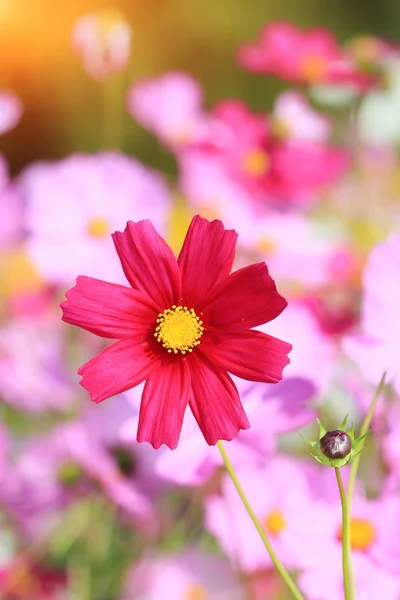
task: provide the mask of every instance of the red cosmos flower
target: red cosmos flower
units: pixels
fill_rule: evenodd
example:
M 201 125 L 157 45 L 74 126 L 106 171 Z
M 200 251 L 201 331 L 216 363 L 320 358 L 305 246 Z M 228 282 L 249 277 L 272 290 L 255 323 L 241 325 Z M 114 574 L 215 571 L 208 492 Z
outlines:
M 292 345 L 252 329 L 277 317 L 288 304 L 278 292 L 265 263 L 253 264 L 230 274 L 235 255 L 236 231 L 225 231 L 220 221 L 210 222 L 196 215 L 192 221 L 178 259 L 149 221 L 129 222 L 124 232 L 117 232 L 112 235 L 124 272 L 132 288 L 79 276 L 76 286 L 67 292 L 68 301 L 62 303 L 63 320 L 101 336 L 118 340 L 80 368 L 81 385 L 88 390 L 95 403 L 146 381 L 141 402 L 137 440 L 148 441 L 156 448 L 164 444 L 173 449 L 177 446 L 185 410 L 189 405 L 208 444 L 214 444 L 220 439 L 232 440 L 239 431 L 250 427 L 235 386 L 226 371 L 250 381 L 277 383 L 282 377 L 282 369 L 289 361 L 287 355 Z

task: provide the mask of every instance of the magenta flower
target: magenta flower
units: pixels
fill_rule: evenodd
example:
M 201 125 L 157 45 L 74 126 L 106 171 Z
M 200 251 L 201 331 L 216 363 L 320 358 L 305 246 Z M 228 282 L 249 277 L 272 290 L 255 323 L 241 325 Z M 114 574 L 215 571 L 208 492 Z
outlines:
M 95 403 L 146 381 L 141 402 L 137 440 L 150 442 L 156 449 L 164 443 L 172 449 L 177 446 L 185 410 L 189 405 L 207 442 L 211 445 L 222 439 L 231 440 L 241 430 L 250 427 L 236 388 L 226 371 L 247 380 L 274 383 L 282 379 L 282 370 L 289 361 L 287 357 L 292 345 L 252 329 L 277 317 L 288 303 L 278 292 L 265 263 L 254 264 L 230 274 L 235 254 L 236 232 L 225 230 L 220 221 L 209 222 L 196 215 L 192 221 L 178 259 L 148 221 L 128 222 L 125 231 L 113 233 L 113 240 L 125 274 L 132 288 L 80 276 L 75 287 L 67 293 L 68 301 L 62 303 L 64 321 L 81 327 L 101 336 L 118 340 L 80 368 L 81 385 L 88 390 Z

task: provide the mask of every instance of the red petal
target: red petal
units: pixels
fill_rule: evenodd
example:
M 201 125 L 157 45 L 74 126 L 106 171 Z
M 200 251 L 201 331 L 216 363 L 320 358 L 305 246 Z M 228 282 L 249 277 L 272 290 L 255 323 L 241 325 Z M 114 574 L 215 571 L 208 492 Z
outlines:
M 98 403 L 105 399 L 134 387 L 148 378 L 154 368 L 153 356 L 149 346 L 146 342 L 136 343 L 129 340 L 122 340 L 114 343 L 84 365 L 78 370 L 78 374 L 83 376 L 80 383 L 89 393 L 93 402 Z
M 66 295 L 69 300 L 61 303 L 63 314 L 62 319 L 66 322 L 83 328 L 97 335 L 108 338 L 120 339 L 127 338 L 139 338 L 144 339 L 150 324 L 154 324 L 157 317 L 157 309 L 155 305 L 151 306 L 148 299 L 138 292 L 127 287 L 83 276 L 79 276 L 75 287 L 69 290 Z
M 220 281 L 227 277 L 231 271 L 234 259 L 237 234 L 234 230 L 225 230 L 221 221 L 217 220 L 210 222 L 197 215 L 193 218 L 185 238 L 178 260 L 182 281 L 182 303 L 191 308 L 195 308 L 203 297 Z
M 176 259 L 172 251 L 163 239 L 155 230 L 150 221 L 145 220 L 137 223 L 128 222 L 124 232 L 115 232 L 112 237 L 126 277 L 133 289 L 143 292 L 155 303 L 160 311 L 177 303 L 180 296 L 180 274 Z
M 213 446 L 219 439 L 228 440 L 233 439 L 241 429 L 248 429 L 250 426 L 242 405 L 236 388 L 231 379 L 226 372 L 216 367 L 198 352 L 193 352 L 190 356 L 190 367 L 192 382 L 192 397 L 190 401 L 190 406 L 198 424 L 208 444 Z
M 269 335 L 253 330 L 221 337 L 223 339 L 222 343 L 213 343 L 213 335 L 203 336 L 199 349 L 214 364 L 218 367 L 229 372 L 234 375 L 246 380 L 269 383 L 276 383 L 282 379 L 282 370 L 290 361 L 287 354 L 292 349 L 292 345 Z
M 191 384 L 190 373 L 187 360 L 173 356 L 171 359 L 161 365 L 146 382 L 141 403 L 137 438 L 139 442 L 147 441 L 156 449 L 164 444 L 173 449 L 177 446 L 182 426 L 184 415 L 189 399 L 191 391 Z
M 241 269 L 233 273 L 216 287 L 204 300 L 198 308 L 198 314 L 202 314 L 205 325 L 212 329 L 236 331 L 251 328 L 270 321 L 277 317 L 287 305 L 287 301 L 277 292 L 275 281 L 270 277 L 266 263 L 257 263 Z

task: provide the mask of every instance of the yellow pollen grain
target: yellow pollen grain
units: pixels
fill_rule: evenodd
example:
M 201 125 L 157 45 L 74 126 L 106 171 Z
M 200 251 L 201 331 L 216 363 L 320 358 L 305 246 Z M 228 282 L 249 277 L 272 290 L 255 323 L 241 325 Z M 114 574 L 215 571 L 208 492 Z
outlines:
M 185 594 L 185 600 L 207 600 L 209 597 L 206 589 L 203 585 L 197 584 L 191 584 L 188 588 Z
M 374 540 L 376 536 L 376 532 L 374 526 L 370 522 L 365 519 L 357 518 L 352 518 L 350 522 L 350 535 L 351 549 L 356 550 L 365 551 L 370 547 Z M 338 535 L 339 540 L 343 539 L 342 538 L 342 532 L 340 527 Z
M 304 57 L 300 67 L 300 71 L 302 76 L 307 82 L 314 83 L 318 82 L 322 80 L 326 74 L 327 69 L 327 65 L 326 61 L 322 56 L 315 54 L 311 54 Z
M 107 236 L 110 232 L 110 228 L 108 220 L 102 217 L 95 217 L 88 221 L 87 228 L 87 232 L 91 237 L 98 238 L 103 238 Z
M 192 352 L 195 347 L 200 344 L 200 339 L 204 331 L 203 323 L 196 314 L 193 308 L 189 309 L 185 306 L 179 306 L 173 305 L 172 307 L 159 314 L 157 320 L 157 324 L 154 335 L 156 338 L 169 353 L 179 353 L 185 354 L 188 352 Z
M 270 161 L 267 153 L 260 149 L 253 149 L 248 152 L 244 157 L 243 162 L 243 167 L 245 172 L 249 175 L 256 176 L 260 176 L 266 174 L 268 170 L 270 165 Z
M 275 509 L 268 514 L 264 519 L 264 524 L 265 528 L 269 534 L 273 535 L 277 535 L 286 528 L 286 522 L 282 514 L 279 510 Z

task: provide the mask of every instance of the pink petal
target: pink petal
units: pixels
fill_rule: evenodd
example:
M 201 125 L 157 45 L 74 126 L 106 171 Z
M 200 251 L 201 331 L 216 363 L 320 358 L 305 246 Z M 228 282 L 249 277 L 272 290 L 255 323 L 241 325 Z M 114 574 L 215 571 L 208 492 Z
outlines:
M 277 291 L 274 280 L 270 277 L 266 263 L 257 263 L 243 268 L 233 273 L 218 285 L 202 302 L 199 311 L 203 310 L 203 319 L 206 325 L 211 329 L 238 331 L 251 328 L 273 320 L 282 312 L 287 305 L 286 301 Z
M 173 356 L 168 358 L 147 381 L 144 388 L 140 410 L 137 438 L 139 442 L 147 441 L 156 449 L 164 444 L 173 449 L 177 446 L 181 430 L 184 415 L 189 399 L 191 391 L 191 384 L 190 373 L 187 360 Z
M 217 220 L 210 222 L 197 215 L 193 218 L 185 238 L 178 260 L 178 264 L 181 272 L 182 282 L 182 302 L 191 308 L 195 308 L 202 298 L 220 281 L 227 277 L 231 271 L 235 255 L 235 248 L 237 233 L 232 230 L 225 230 L 221 221 Z
M 243 379 L 251 381 L 270 383 L 276 383 L 282 379 L 282 369 L 290 362 L 287 354 L 292 349 L 292 345 L 269 335 L 256 331 L 249 331 L 235 334 L 228 337 L 224 335 L 222 343 L 214 343 L 213 335 L 205 336 L 198 349 L 206 355 L 209 360 L 219 368 Z
M 190 356 L 190 368 L 192 380 L 192 396 L 190 402 L 190 406 L 198 424 L 208 444 L 213 446 L 220 439 L 229 440 L 233 439 L 241 429 L 248 429 L 250 425 L 243 408 L 236 388 L 228 374 L 214 365 L 198 352 L 193 352 Z
M 148 378 L 154 368 L 154 356 L 147 342 L 134 342 L 130 340 L 123 340 L 114 343 L 84 365 L 78 370 L 78 374 L 82 376 L 80 383 L 89 393 L 93 402 L 99 403 L 105 399 L 134 387 Z
M 137 223 L 129 221 L 124 232 L 116 232 L 112 235 L 115 246 L 121 262 L 124 273 L 133 289 L 140 291 L 148 296 L 157 306 L 160 311 L 177 303 L 180 296 L 180 275 L 176 259 L 172 251 L 163 239 L 155 230 L 150 221 L 145 220 Z
M 69 290 L 66 295 L 68 300 L 61 303 L 63 314 L 62 319 L 66 322 L 83 328 L 97 335 L 108 338 L 120 339 L 127 338 L 139 338 L 142 342 L 147 335 L 149 324 L 155 325 L 157 314 L 157 307 L 151 305 L 147 296 L 143 296 L 135 290 L 113 283 L 109 283 L 85 276 L 79 276 L 75 287 Z

